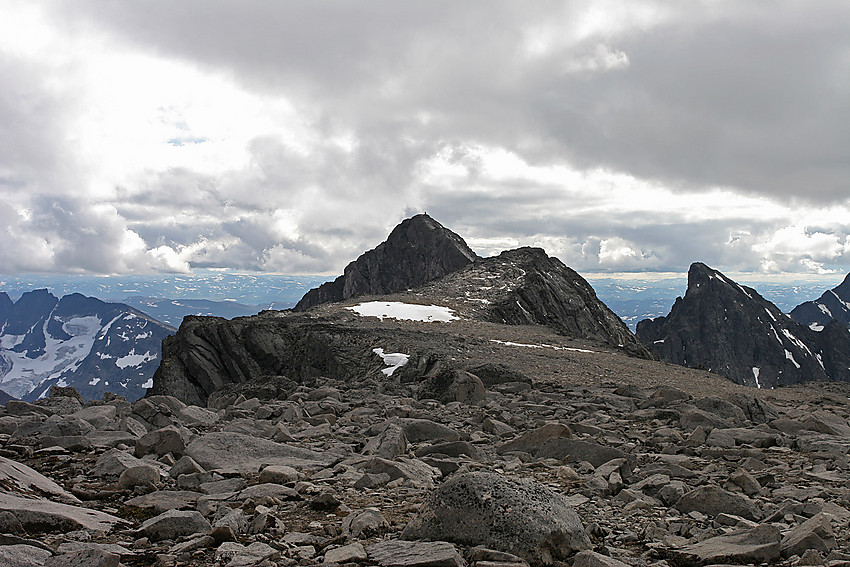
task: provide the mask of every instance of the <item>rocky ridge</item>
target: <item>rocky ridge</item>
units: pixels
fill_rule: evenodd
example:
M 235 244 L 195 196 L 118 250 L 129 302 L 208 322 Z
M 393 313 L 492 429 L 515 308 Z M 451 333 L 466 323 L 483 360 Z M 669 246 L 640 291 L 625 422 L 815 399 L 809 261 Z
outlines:
M 410 362 L 398 374 L 419 387 L 419 397 L 451 396 L 439 388 L 462 379 L 472 380 L 487 379 L 487 364 L 495 361 L 480 354 L 488 350 L 464 345 L 502 343 L 508 335 L 513 343 L 521 344 L 536 341 L 534 328 L 540 327 L 547 345 L 578 343 L 563 348 L 624 352 L 645 357 L 652 356 L 619 319 L 597 299 L 591 287 L 580 276 L 539 249 L 524 248 L 477 261 L 460 270 L 412 290 L 378 297 L 368 296 L 317 306 L 306 312 L 264 312 L 256 316 L 229 320 L 205 317 L 187 317 L 176 334 L 163 341 L 163 360 L 153 379 L 151 395 L 172 395 L 188 403 L 204 405 L 215 392 L 235 387 L 267 387 L 281 393 L 317 376 L 356 381 L 379 365 L 372 349 L 377 347 L 406 354 Z M 356 315 L 358 304 L 425 306 L 449 310 L 455 319 L 437 324 L 404 321 L 388 322 L 380 318 Z
M 469 248 L 462 238 L 436 221 L 426 214 L 419 214 L 405 220 L 393 230 L 385 241 L 347 265 L 342 275 L 335 279 L 307 292 L 294 308 L 295 311 L 302 311 L 319 304 L 338 301 L 362 295 L 380 295 L 402 291 L 422 284 L 458 269 L 476 260 L 478 256 Z
M 73 390 L 54 389 L 50 397 L 31 404 L 11 400 L 0 412 L 0 538 L 0 558 L 8 565 L 296 566 L 307 565 L 520 567 L 529 565 L 584 566 L 679 566 L 729 564 L 850 566 L 850 494 L 846 482 L 850 444 L 846 384 L 830 383 L 765 391 L 738 386 L 708 373 L 609 353 L 521 347 L 495 343 L 503 361 L 511 351 L 525 369 L 549 368 L 549 373 L 516 382 L 518 374 L 504 373 L 505 380 L 446 402 L 418 396 L 418 386 L 397 373 L 384 373 L 381 359 L 357 381 L 320 377 L 279 395 L 260 387 L 211 396 L 207 407 L 187 405 L 171 396 L 151 396 L 130 404 L 117 396 L 83 403 Z
M 818 332 L 793 320 L 751 288 L 739 285 L 722 274 L 701 263 L 693 263 L 688 274 L 688 287 L 684 298 L 678 298 L 667 316 L 638 323 L 636 334 L 661 360 L 685 366 L 706 369 L 745 385 L 766 388 L 812 380 L 850 381 L 850 334 L 844 326 L 834 321 L 828 323 Z

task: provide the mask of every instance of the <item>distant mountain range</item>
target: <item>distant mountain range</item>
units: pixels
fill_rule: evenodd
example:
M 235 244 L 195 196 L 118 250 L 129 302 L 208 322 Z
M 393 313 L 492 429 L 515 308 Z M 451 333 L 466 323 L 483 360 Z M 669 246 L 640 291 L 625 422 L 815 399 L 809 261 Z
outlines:
M 229 319 L 237 317 L 254 315 L 265 309 L 272 309 L 274 305 L 246 305 L 232 301 L 214 301 L 203 299 L 168 299 L 136 296 L 127 298 L 123 303 L 131 306 L 149 315 L 157 320 L 175 328 L 179 326 L 185 316 L 192 315 L 202 315 L 223 317 Z
M 46 395 L 52 386 L 73 386 L 85 399 L 99 399 L 107 392 L 124 396 L 130 401 L 140 398 L 151 385 L 151 378 L 159 364 L 162 340 L 176 330 L 132 307 L 118 303 L 108 303 L 76 293 L 58 298 L 44 289 L 25 293 L 14 303 L 5 292 L 0 292 L 0 389 L 14 397 L 30 401 Z

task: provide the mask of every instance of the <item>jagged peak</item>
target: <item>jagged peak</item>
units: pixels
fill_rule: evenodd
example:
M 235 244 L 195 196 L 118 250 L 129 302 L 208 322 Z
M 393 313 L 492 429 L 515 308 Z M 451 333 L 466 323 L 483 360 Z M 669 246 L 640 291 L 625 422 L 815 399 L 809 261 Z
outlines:
M 729 278 L 719 271 L 712 268 L 701 262 L 695 262 L 690 265 L 688 276 L 688 286 L 686 294 L 697 293 L 706 289 L 721 289 L 744 295 L 749 299 L 762 299 L 760 295 L 751 288 L 742 285 Z
M 420 213 L 404 220 L 393 229 L 383 244 L 388 245 L 395 245 L 401 243 L 409 243 L 413 245 L 418 245 L 425 235 L 433 236 L 432 232 L 440 232 L 438 238 L 442 237 L 455 243 L 457 250 L 471 261 L 478 259 L 478 257 L 461 237 L 434 219 L 426 213 Z

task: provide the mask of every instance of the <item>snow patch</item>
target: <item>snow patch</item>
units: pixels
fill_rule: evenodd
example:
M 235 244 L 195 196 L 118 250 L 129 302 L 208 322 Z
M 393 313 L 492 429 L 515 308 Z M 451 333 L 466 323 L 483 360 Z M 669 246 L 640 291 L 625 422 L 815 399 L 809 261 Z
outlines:
M 156 355 L 152 354 L 148 351 L 144 354 L 136 354 L 135 349 L 131 349 L 129 354 L 119 358 L 116 361 L 116 367 L 123 369 L 132 366 L 139 366 L 144 363 L 156 359 Z
M 814 322 L 809 325 L 810 329 L 816 332 L 821 332 L 824 328 L 824 326 L 819 324 L 815 322 Z
M 383 369 L 382 373 L 391 377 L 395 370 L 407 364 L 409 359 L 409 355 L 401 353 L 384 353 L 383 348 L 374 348 L 373 352 L 382 358 L 384 364 L 388 366 L 388 368 Z
M 95 376 L 88 384 L 91 386 L 95 386 L 99 383 L 101 379 L 96 377 Z
M 807 345 L 798 339 L 787 329 L 783 329 L 783 334 L 794 344 L 802 351 L 806 352 L 811 356 L 812 354 Z
M 760 390 L 762 386 L 761 387 L 759 380 L 760 368 L 758 367 L 753 367 L 752 369 L 755 380 L 756 386 Z
M 149 389 L 152 388 L 153 384 L 153 382 L 152 378 L 149 378 L 148 380 L 141 385 L 141 387 L 145 389 Z
M 404 320 L 431 322 L 447 322 L 458 319 L 451 308 L 441 306 L 412 304 L 400 302 L 386 302 L 374 301 L 362 303 L 347 308 L 362 316 L 378 317 L 380 319 L 388 318 Z
M 795 360 L 792 353 L 786 349 L 785 348 L 785 353 L 786 359 L 790 360 L 798 369 L 801 368 L 800 364 Z
M 826 305 L 822 304 L 823 303 L 818 303 L 817 305 L 824 314 L 832 318 L 834 318 L 831 312 Z
M 541 344 L 538 345 L 534 344 L 517 343 L 508 341 L 503 341 L 495 339 L 490 339 L 491 342 L 508 346 L 512 346 L 528 348 L 547 349 L 568 351 L 588 353 L 597 353 L 595 351 L 577 348 L 555 346 L 557 345 Z

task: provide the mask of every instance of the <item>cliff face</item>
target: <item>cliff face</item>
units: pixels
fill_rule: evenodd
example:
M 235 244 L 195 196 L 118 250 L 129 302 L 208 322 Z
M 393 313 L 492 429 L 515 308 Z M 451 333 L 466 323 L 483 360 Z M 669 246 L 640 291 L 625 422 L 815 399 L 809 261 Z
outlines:
M 343 275 L 308 292 L 295 306 L 294 311 L 303 311 L 315 305 L 338 301 L 362 295 L 380 295 L 402 291 L 415 287 L 461 268 L 477 259 L 477 255 L 468 247 L 462 238 L 424 213 L 405 220 L 392 231 L 385 242 L 363 254 L 345 268 Z
M 639 322 L 636 335 L 662 360 L 689 367 L 704 368 L 727 377 L 741 384 L 759 387 L 769 387 L 811 380 L 850 380 L 846 353 L 850 352 L 850 334 L 838 324 L 829 325 L 820 334 L 794 321 L 752 289 L 738 284 L 704 264 L 694 263 L 689 270 L 687 291 L 684 298 L 678 298 L 668 316 Z
M 186 403 L 205 406 L 209 396 L 218 390 L 235 385 L 274 387 L 277 382 L 282 388 L 318 376 L 346 379 L 365 373 L 364 365 L 376 363 L 369 355 L 370 337 L 353 329 L 314 322 L 310 317 L 298 314 L 279 315 L 273 312 L 265 312 L 260 315 L 229 320 L 213 317 L 190 316 L 185 318 L 177 333 L 163 341 L 163 360 L 155 375 L 149 395 L 165 394 L 175 396 Z

